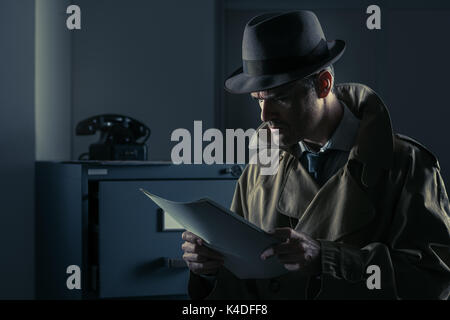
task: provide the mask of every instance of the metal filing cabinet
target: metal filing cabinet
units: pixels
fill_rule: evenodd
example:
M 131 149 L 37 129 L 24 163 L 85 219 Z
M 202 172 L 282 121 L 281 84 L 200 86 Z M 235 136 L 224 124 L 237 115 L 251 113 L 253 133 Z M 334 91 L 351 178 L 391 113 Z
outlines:
M 230 206 L 236 182 L 244 167 L 235 165 L 176 165 L 165 163 L 135 162 L 103 162 L 86 161 L 82 162 L 36 162 L 36 295 L 38 299 L 154 298 L 187 299 L 188 270 L 182 260 L 181 237 L 182 230 L 170 224 L 170 218 L 138 189 L 143 188 L 150 192 L 175 201 L 188 201 L 209 197 L 226 207 Z M 81 289 L 67 289 L 66 280 L 71 275 L 65 272 L 70 265 L 79 266 L 81 271 Z

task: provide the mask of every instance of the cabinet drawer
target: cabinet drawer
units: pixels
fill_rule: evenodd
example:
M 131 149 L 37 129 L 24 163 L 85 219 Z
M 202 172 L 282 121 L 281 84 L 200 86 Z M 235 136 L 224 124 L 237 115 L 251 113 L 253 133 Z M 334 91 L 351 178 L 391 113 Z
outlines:
M 164 180 L 142 181 L 99 181 L 98 262 L 98 287 L 99 297 L 105 298 L 120 297 L 175 295 L 187 295 L 188 269 L 175 263 L 183 257 L 181 248 L 182 242 L 181 235 L 182 231 L 164 231 L 161 227 L 161 211 L 153 202 L 140 192 L 138 188 L 143 188 L 154 194 L 176 201 L 190 201 L 208 197 L 226 207 L 230 206 L 235 186 L 237 180 L 202 180 Z M 173 264 L 169 263 L 167 259 L 172 259 Z

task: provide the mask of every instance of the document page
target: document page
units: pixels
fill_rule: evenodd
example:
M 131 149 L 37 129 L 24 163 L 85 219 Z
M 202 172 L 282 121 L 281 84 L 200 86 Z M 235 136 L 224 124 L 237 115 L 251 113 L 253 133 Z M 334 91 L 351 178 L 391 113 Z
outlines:
M 207 198 L 191 202 L 176 202 L 165 199 L 150 193 L 143 189 L 139 189 L 175 220 L 187 230 L 195 234 L 204 240 L 207 246 L 221 253 L 225 257 L 224 266 L 240 279 L 260 279 L 276 277 L 288 272 L 278 260 L 274 258 L 266 260 L 261 260 L 260 255 L 268 247 L 281 241 L 228 209 Z

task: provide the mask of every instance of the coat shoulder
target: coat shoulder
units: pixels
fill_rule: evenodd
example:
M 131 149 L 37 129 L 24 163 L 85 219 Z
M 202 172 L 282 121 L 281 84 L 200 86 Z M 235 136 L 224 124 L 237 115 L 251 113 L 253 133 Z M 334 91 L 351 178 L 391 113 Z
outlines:
M 238 180 L 239 185 L 247 192 L 251 192 L 260 182 L 260 169 L 258 165 L 256 164 L 252 164 L 248 163 L 245 167 L 243 171 Z
M 408 136 L 396 133 L 394 136 L 394 143 L 397 153 L 407 154 L 409 157 L 413 157 L 414 159 L 418 159 L 423 160 L 420 162 L 426 163 L 439 169 L 439 163 L 437 157 L 426 147 L 421 143 L 414 139 Z

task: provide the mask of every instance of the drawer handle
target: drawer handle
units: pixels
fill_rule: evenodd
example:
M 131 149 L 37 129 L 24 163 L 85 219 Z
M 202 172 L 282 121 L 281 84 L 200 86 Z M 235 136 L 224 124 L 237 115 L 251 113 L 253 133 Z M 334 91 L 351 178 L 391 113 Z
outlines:
M 172 269 L 175 268 L 177 269 L 182 268 L 187 268 L 187 264 L 186 263 L 183 259 L 171 258 L 164 257 L 163 259 L 164 263 L 164 267 Z
M 234 177 L 240 177 L 241 173 L 242 175 L 243 170 L 242 166 L 238 165 L 234 165 L 230 167 L 222 170 L 222 174 L 230 174 Z

